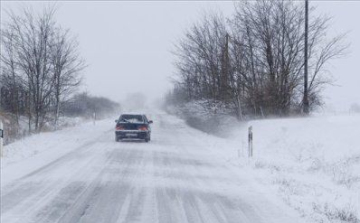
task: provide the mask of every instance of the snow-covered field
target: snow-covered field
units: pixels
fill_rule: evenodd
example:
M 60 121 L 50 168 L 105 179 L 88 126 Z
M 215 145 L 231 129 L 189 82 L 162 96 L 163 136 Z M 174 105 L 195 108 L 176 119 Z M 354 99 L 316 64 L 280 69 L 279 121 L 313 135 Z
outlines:
M 54 132 L 49 132 L 33 135 L 19 140 L 4 147 L 3 156 L 1 159 L 1 187 L 2 187 L 13 180 L 24 176 L 39 168 L 52 162 L 62 156 L 89 142 L 89 139 L 93 139 L 94 142 L 101 134 L 104 134 L 103 131 L 97 131 L 106 128 L 110 129 L 109 120 L 104 120 L 102 121 L 97 121 L 95 125 L 91 122 L 87 122 L 82 124 L 77 123 L 75 127 L 70 127 Z
M 327 222 L 344 222 L 359 223 L 360 213 L 360 116 L 343 116 L 264 120 L 250 122 L 245 125 L 232 129 L 227 138 L 219 138 L 188 127 L 184 121 L 160 111 L 152 111 L 149 116 L 154 122 L 152 140 L 149 144 L 129 142 L 115 143 L 113 135 L 114 119 L 101 121 L 95 125 L 88 123 L 54 132 L 35 135 L 9 145 L 5 147 L 5 157 L 1 159 L 1 214 L 2 222 L 158 222 L 246 222 L 250 223 Z M 247 128 L 250 124 L 254 128 L 254 157 L 250 159 L 247 155 Z
M 242 156 L 240 163 L 243 167 L 251 168 L 258 179 L 265 186 L 270 186 L 277 189 L 277 193 L 289 205 L 301 213 L 308 222 L 349 222 L 356 223 L 360 222 L 360 115 L 342 115 L 338 116 L 321 116 L 308 118 L 263 120 L 250 122 L 248 126 L 253 126 L 254 136 L 254 158 L 250 161 L 246 158 L 247 152 L 244 148 L 240 151 Z M 247 128 L 243 127 L 234 131 L 232 137 L 242 136 L 242 142 L 247 143 L 246 134 Z

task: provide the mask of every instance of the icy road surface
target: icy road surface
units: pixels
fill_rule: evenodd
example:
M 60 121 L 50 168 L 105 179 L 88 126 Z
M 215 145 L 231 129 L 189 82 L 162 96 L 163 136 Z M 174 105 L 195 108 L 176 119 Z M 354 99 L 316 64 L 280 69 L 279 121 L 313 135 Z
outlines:
M 29 169 L 37 167 L 18 179 L 8 178 L 1 191 L 1 223 L 15 222 L 52 223 L 56 222 L 77 223 L 85 222 L 94 223 L 133 222 L 160 223 L 185 222 L 260 223 L 288 223 L 300 222 L 296 213 L 267 191 L 258 186 L 249 174 L 240 168 L 230 164 L 221 155 L 222 148 L 227 146 L 226 141 L 192 129 L 175 117 L 164 114 L 154 114 L 149 116 L 154 120 L 152 139 L 151 143 L 137 142 L 114 142 L 113 122 L 109 121 L 100 123 L 96 126 L 84 125 L 84 132 L 89 135 L 80 142 L 64 145 L 78 145 L 73 148 L 64 148 L 67 152 L 48 162 L 41 161 L 41 154 L 2 169 L 5 178 L 12 175 L 11 171 Z M 49 135 L 48 141 L 60 134 L 56 132 Z M 85 134 L 78 130 L 78 135 Z M 53 154 L 57 148 L 54 145 Z M 74 134 L 70 130 L 68 134 Z

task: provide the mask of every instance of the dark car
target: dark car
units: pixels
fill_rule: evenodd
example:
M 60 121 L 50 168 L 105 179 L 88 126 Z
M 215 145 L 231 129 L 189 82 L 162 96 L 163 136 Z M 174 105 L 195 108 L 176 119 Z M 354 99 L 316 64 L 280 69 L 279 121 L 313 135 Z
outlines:
M 140 139 L 144 140 L 148 143 L 151 139 L 151 129 L 150 124 L 153 123 L 150 119 L 149 121 L 146 116 L 141 114 L 122 114 L 118 120 L 115 120 L 116 124 L 115 133 L 115 141 L 119 141 L 123 139 Z

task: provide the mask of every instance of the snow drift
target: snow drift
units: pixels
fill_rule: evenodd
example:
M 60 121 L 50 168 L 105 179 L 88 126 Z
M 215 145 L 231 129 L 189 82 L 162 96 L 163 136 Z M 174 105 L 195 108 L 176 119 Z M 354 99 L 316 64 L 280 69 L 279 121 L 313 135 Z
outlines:
M 345 115 L 343 116 L 336 116 L 284 119 L 277 119 L 253 121 L 247 124 L 253 126 L 254 138 L 254 157 L 250 162 L 247 157 L 247 152 L 245 147 L 241 150 L 243 163 L 247 163 L 255 171 L 258 178 L 264 185 L 270 185 L 275 188 L 286 203 L 298 211 L 311 222 L 349 222 L 356 223 L 360 222 L 360 115 Z M 231 138 L 242 137 L 242 144 L 246 146 L 247 128 L 242 128 L 234 132 Z

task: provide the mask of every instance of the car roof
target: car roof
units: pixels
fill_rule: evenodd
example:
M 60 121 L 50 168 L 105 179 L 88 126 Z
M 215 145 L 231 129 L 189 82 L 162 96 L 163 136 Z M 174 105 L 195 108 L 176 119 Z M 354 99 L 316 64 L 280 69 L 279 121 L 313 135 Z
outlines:
M 134 113 L 124 113 L 120 115 L 137 115 L 146 116 L 144 114 Z

